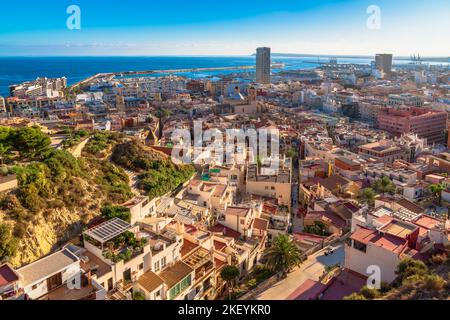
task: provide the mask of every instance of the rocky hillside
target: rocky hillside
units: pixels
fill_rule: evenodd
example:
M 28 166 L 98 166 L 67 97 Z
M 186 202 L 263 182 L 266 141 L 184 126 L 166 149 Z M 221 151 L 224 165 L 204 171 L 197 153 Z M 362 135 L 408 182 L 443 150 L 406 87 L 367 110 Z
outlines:
M 0 248 L 9 246 L 8 250 L 0 250 L 0 260 L 8 259 L 13 265 L 17 266 L 31 262 L 48 253 L 60 244 L 76 236 L 87 222 L 100 213 L 100 209 L 106 204 L 121 204 L 133 195 L 128 185 L 128 177 L 122 169 L 107 161 L 88 158 L 75 158 L 68 152 L 59 150 L 49 151 L 42 159 L 29 164 L 10 167 L 9 171 L 17 175 L 19 188 L 9 193 L 0 194 L 0 224 L 3 228 L 3 237 L 0 236 Z

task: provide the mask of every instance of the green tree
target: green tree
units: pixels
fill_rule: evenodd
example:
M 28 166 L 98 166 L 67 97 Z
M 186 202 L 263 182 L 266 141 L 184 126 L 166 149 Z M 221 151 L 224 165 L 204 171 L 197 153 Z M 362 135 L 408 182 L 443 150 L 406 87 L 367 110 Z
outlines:
M 396 189 L 395 184 L 387 177 L 385 176 L 380 179 L 378 179 L 374 182 L 373 187 L 373 189 L 380 193 L 384 194 L 387 193 L 393 194 L 394 193 Z
M 107 205 L 101 209 L 101 213 L 103 217 L 109 220 L 117 217 L 127 222 L 131 222 L 131 215 L 129 209 L 121 206 Z
M 295 149 L 296 148 L 290 148 L 286 153 L 286 157 L 291 158 L 293 159 L 297 157 L 297 153 Z
M 266 261 L 266 267 L 270 270 L 274 272 L 282 272 L 283 275 L 285 275 L 293 268 L 298 265 L 302 262 L 302 258 L 301 253 L 294 241 L 286 234 L 279 234 L 273 241 L 272 246 L 266 249 L 263 257 Z
M 47 149 L 51 142 L 49 136 L 45 134 L 41 131 L 39 127 L 23 127 L 14 132 L 12 139 L 14 143 L 14 147 L 24 156 L 34 158 L 41 155 Z
M 0 164 L 3 164 L 5 158 L 7 158 L 7 155 L 11 148 L 11 146 L 5 145 L 6 144 L 0 142 Z
M 231 295 L 235 281 L 239 278 L 240 274 L 239 270 L 236 266 L 228 265 L 221 270 L 220 275 L 221 277 L 227 284 L 229 295 L 229 300 L 231 300 Z
M 359 196 L 359 200 L 364 203 L 366 203 L 371 207 L 373 206 L 375 202 L 376 192 L 371 188 L 366 188 L 362 190 L 361 189 Z
M 1 262 L 10 257 L 12 257 L 16 254 L 17 248 L 17 240 L 14 236 L 13 238 L 12 232 L 9 226 L 5 224 L 0 224 L 0 262 Z
M 438 200 L 438 205 L 440 206 L 442 202 L 442 192 L 445 190 L 446 186 L 445 184 L 441 183 L 439 184 L 431 184 L 429 187 L 429 189 L 432 193 L 434 197 Z
M 314 234 L 322 236 L 328 236 L 329 234 L 329 232 L 328 232 L 325 224 L 321 221 L 316 221 L 311 225 L 305 226 L 304 229 L 305 232 Z

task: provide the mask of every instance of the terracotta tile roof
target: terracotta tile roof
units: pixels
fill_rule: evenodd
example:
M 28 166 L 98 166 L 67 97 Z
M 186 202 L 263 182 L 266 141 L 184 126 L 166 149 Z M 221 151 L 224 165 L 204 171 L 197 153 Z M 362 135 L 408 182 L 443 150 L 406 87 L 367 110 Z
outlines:
M 183 262 L 182 261 L 178 261 L 172 266 L 168 268 L 167 268 L 160 273 L 159 276 L 164 282 L 168 286 L 168 290 L 177 284 L 191 273 L 193 272 L 193 269 Z
M 294 240 L 297 241 L 301 242 L 306 241 L 318 243 L 325 240 L 328 237 L 316 235 L 309 233 L 296 232 L 294 233 L 293 234 Z
M 186 239 L 184 239 L 183 244 L 183 245 L 180 250 L 181 257 L 183 257 L 191 252 L 196 248 L 200 246 Z
M 215 249 L 219 251 L 220 251 L 227 246 L 225 243 L 215 240 L 213 241 L 214 247 Z
M 419 214 L 424 212 L 424 209 L 421 207 L 403 198 L 401 199 L 396 201 L 397 204 L 405 208 L 414 213 Z
M 148 292 L 150 293 L 152 292 L 164 283 L 163 279 L 160 277 L 155 273 L 151 271 L 149 271 L 145 273 L 138 279 L 138 284 L 142 287 Z
M 304 219 L 308 219 L 316 221 L 323 221 L 323 222 L 332 224 L 340 228 L 344 228 L 346 225 L 346 221 L 340 217 L 336 215 L 331 212 L 321 211 L 312 211 L 307 213 L 304 217 Z
M 319 183 L 328 190 L 334 190 L 338 185 L 343 186 L 347 185 L 349 182 L 350 181 L 344 178 L 339 175 L 333 175 L 329 177 L 324 179 L 321 179 Z
M 421 227 L 429 230 L 432 229 L 441 223 L 441 221 L 435 218 L 429 216 L 423 215 L 414 221 L 412 222 L 415 224 Z
M 210 231 L 218 233 L 220 233 L 225 236 L 227 237 L 231 237 L 235 239 L 239 239 L 241 236 L 242 235 L 238 232 L 221 224 L 216 224 L 215 226 L 211 227 Z
M 260 230 L 265 231 L 267 230 L 269 223 L 269 221 L 268 220 L 259 218 L 255 218 L 253 221 L 253 227 Z
M 217 270 L 221 268 L 222 266 L 226 264 L 226 262 L 218 259 L 216 258 L 214 258 L 215 264 L 215 266 Z
M 382 215 L 384 216 L 379 217 L 376 219 L 374 220 L 384 225 L 385 224 L 387 224 L 393 221 L 395 219 L 391 216 L 387 215 Z
M 351 239 L 362 243 L 367 244 L 371 243 L 375 245 L 383 248 L 394 253 L 399 254 L 404 250 L 407 240 L 388 234 L 382 235 L 377 231 L 361 227 L 351 235 Z

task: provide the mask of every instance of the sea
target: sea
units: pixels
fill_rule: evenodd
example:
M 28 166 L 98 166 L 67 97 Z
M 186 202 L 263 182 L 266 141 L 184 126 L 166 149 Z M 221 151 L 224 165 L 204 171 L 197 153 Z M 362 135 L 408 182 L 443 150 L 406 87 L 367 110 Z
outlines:
M 204 56 L 199 57 L 177 56 L 153 56 L 149 57 L 0 57 L 0 96 L 9 96 L 8 86 L 35 79 L 39 77 L 66 77 L 69 85 L 76 83 L 93 75 L 99 73 L 151 70 L 164 70 L 202 68 L 250 66 L 255 64 L 255 56 L 210 57 Z M 319 64 L 317 62 L 327 62 L 329 57 L 294 57 L 272 56 L 272 62 L 278 62 L 286 64 L 284 70 L 295 69 L 299 70 L 316 68 Z M 236 72 L 238 70 L 223 70 L 219 71 L 180 73 L 180 75 L 193 78 L 198 78 L 222 75 Z M 338 58 L 338 63 L 370 64 L 373 59 L 365 58 Z M 407 61 L 400 60 L 393 63 L 406 63 Z

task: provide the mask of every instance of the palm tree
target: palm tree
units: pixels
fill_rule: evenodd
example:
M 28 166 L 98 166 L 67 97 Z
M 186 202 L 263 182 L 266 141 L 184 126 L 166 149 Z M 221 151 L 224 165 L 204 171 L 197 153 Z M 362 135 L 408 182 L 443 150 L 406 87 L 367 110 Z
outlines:
M 264 258 L 266 261 L 266 267 L 270 270 L 274 272 L 282 272 L 284 277 L 294 267 L 299 265 L 302 261 L 302 256 L 300 251 L 293 240 L 289 236 L 285 234 L 279 234 L 274 240 L 271 247 L 267 248 L 264 254 Z
M 366 203 L 371 207 L 373 206 L 375 201 L 376 193 L 372 188 L 366 188 L 362 190 L 361 191 L 359 195 L 359 200 L 364 203 Z
M 431 184 L 429 187 L 429 188 L 432 193 L 438 200 L 439 207 L 441 205 L 442 199 L 442 191 L 444 191 L 446 187 L 443 183 L 439 183 L 441 184 Z
M 240 275 L 240 271 L 239 270 L 236 266 L 228 265 L 222 269 L 220 274 L 222 279 L 226 281 L 228 289 L 229 295 L 229 300 L 231 300 L 231 293 L 233 289 L 234 282 L 238 279 Z
M 380 192 L 384 195 L 386 193 L 394 193 L 396 188 L 395 185 L 388 177 L 385 176 L 380 179 L 377 179 L 373 185 L 373 187 L 376 191 Z

